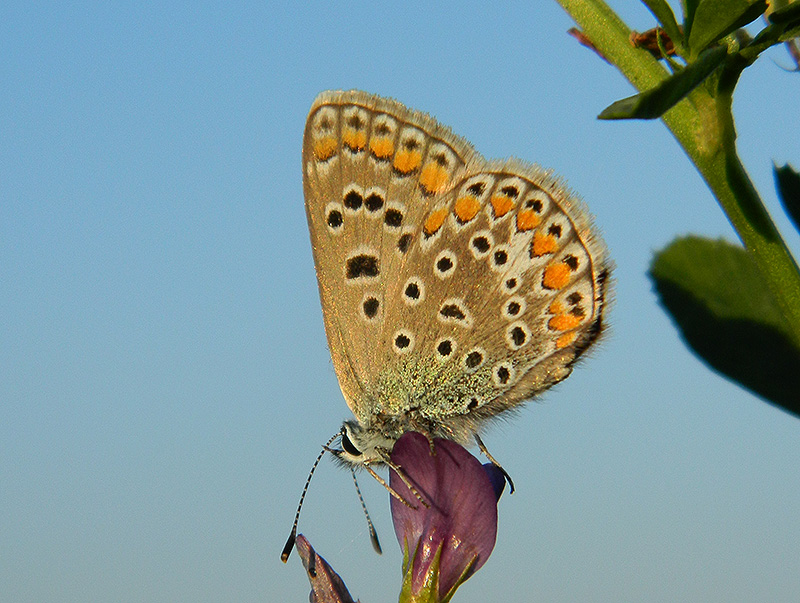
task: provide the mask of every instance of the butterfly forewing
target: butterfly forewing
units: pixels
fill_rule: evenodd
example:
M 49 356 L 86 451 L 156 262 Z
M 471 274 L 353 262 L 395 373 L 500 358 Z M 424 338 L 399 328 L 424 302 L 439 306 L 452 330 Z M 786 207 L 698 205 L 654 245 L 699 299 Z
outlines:
M 397 102 L 356 91 L 322 93 L 313 104 L 306 126 L 303 150 L 304 192 L 327 335 L 336 372 L 347 402 L 359 420 L 374 412 L 376 378 L 384 361 L 383 353 L 395 331 L 387 322 L 388 304 L 396 295 L 396 278 L 418 236 L 418 224 L 432 197 L 449 188 L 453 179 L 463 173 L 467 162 L 474 154 L 469 144 L 422 113 L 409 111 Z

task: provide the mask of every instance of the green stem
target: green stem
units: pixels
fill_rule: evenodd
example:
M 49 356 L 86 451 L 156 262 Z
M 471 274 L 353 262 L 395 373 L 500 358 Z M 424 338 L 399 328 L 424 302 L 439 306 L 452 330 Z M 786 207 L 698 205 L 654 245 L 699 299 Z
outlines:
M 663 116 L 664 122 L 695 165 L 719 202 L 743 243 L 758 265 L 770 290 L 783 311 L 796 343 L 800 346 L 800 271 L 773 223 L 737 155 L 735 144 L 736 135 L 731 108 L 732 93 L 739 75 L 745 66 L 741 60 L 732 58 L 723 69 L 719 90 L 712 91 L 706 86 L 700 86 Z M 600 52 L 640 91 L 649 90 L 670 75 L 649 53 L 635 49 L 629 41 L 631 31 L 602 0 L 558 0 Z
M 800 344 L 800 270 L 773 222 L 737 154 L 735 142 L 736 135 L 732 109 L 733 89 L 743 66 L 734 64 L 724 68 L 715 101 L 717 122 L 720 126 L 721 136 L 718 151 L 697 165 L 744 244 L 760 268 L 774 297 L 782 309 L 794 336 L 795 343 Z

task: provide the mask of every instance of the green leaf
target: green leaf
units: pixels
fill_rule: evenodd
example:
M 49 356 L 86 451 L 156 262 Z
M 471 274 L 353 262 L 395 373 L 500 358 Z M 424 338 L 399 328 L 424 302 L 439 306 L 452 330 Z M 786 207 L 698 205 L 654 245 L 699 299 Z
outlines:
M 683 37 L 672 10 L 665 0 L 642 0 L 651 12 L 656 18 L 666 33 L 675 45 L 678 46 L 683 44 Z
M 616 101 L 602 111 L 598 117 L 602 119 L 655 119 L 660 117 L 704 81 L 724 60 L 727 55 L 727 49 L 723 47 L 718 47 L 704 52 L 696 61 L 690 64 L 684 69 L 669 77 L 654 88 L 634 96 Z
M 759 396 L 800 417 L 800 349 L 794 346 L 786 321 L 764 282 L 761 274 L 752 258 L 743 248 L 720 240 L 716 241 L 691 236 L 673 241 L 668 247 L 656 254 L 650 268 L 650 275 L 662 304 L 670 315 L 688 346 L 713 369 Z
M 769 14 L 768 19 L 770 23 L 777 24 L 787 24 L 792 27 L 800 21 L 800 2 L 794 2 L 783 7 Z
M 800 173 L 796 172 L 788 163 L 780 168 L 776 165 L 773 165 L 774 176 L 776 181 L 776 187 L 783 207 L 796 229 L 800 232 Z
M 710 45 L 736 30 L 748 24 L 763 14 L 768 9 L 767 0 L 701 0 L 694 15 L 691 32 L 688 37 L 687 42 L 691 57 L 697 56 Z
M 416 555 L 420 553 L 418 546 L 410 557 L 408 550 L 408 542 L 405 541 L 402 570 L 404 574 L 398 603 L 439 603 L 438 588 L 442 548 L 441 544 L 437 549 L 434 558 L 429 564 L 422 585 L 414 585 L 414 573 L 413 566 Z
M 800 24 L 792 26 L 790 29 L 784 31 L 779 37 L 778 39 L 780 42 L 784 42 L 800 37 Z
M 700 0 L 682 0 L 682 4 L 684 9 L 684 39 L 688 41 L 693 25 L 694 17 Z

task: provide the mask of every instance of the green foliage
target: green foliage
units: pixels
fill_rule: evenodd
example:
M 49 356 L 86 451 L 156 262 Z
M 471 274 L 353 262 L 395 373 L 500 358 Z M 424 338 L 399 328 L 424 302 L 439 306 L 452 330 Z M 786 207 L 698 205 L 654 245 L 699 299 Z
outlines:
M 643 0 L 643 2 L 653 14 L 661 25 L 666 33 L 673 42 L 677 44 L 682 44 L 683 35 L 672 10 L 669 5 L 665 0 Z
M 745 246 L 737 246 L 695 236 L 679 239 L 655 256 L 650 273 L 661 301 L 691 349 L 712 368 L 773 403 L 800 417 L 800 270 L 774 224 L 738 156 L 732 106 L 735 87 L 744 70 L 767 49 L 800 35 L 800 0 L 706 0 L 683 0 L 682 27 L 666 0 L 643 0 L 672 44 L 675 53 L 660 65 L 646 49 L 631 50 L 630 31 L 602 0 L 559 0 L 603 57 L 618 68 L 639 89 L 639 94 L 613 103 L 598 116 L 604 119 L 662 119 L 704 178 Z M 788 166 L 775 167 L 775 178 L 784 209 L 800 231 L 800 175 Z M 766 25 L 753 37 L 739 29 L 762 16 L 767 18 Z M 797 63 L 800 52 L 794 39 L 790 51 Z M 665 47 L 657 36 L 662 54 Z
M 654 119 L 660 117 L 720 69 L 727 58 L 729 67 L 734 70 L 734 77 L 765 48 L 797 35 L 796 29 L 800 29 L 800 3 L 794 3 L 772 13 L 769 18 L 771 27 L 764 30 L 753 42 L 758 42 L 757 47 L 745 45 L 749 51 L 737 57 L 737 46 L 717 45 L 722 39 L 764 14 L 768 7 L 766 0 L 702 0 L 695 3 L 687 2 L 687 13 L 682 31 L 669 5 L 663 0 L 643 0 L 674 44 L 679 54 L 685 54 L 686 66 L 677 66 L 677 71 L 656 86 L 638 94 L 615 102 L 600 113 L 599 119 Z
M 779 196 L 785 211 L 792 221 L 796 229 L 800 232 L 800 174 L 794 170 L 787 164 L 780 168 L 774 165 L 773 169 Z
M 665 80 L 657 86 L 647 91 L 615 102 L 601 112 L 598 117 L 602 119 L 654 119 L 659 118 L 668 110 L 684 98 L 711 75 L 724 60 L 727 55 L 727 50 L 723 47 L 706 50 L 698 60 Z
M 715 241 L 692 236 L 675 240 L 665 249 L 657 253 L 651 265 L 650 273 L 660 300 L 692 350 L 712 368 L 771 402 L 800 417 L 800 350 L 793 344 L 790 328 L 769 290 L 764 287 L 761 272 L 748 253 L 741 247 L 722 241 Z
M 773 24 L 779 24 L 790 27 L 796 27 L 800 21 L 800 3 L 796 2 L 792 3 L 789 3 L 768 15 L 769 22 Z M 779 3 L 773 2 L 773 5 Z
M 686 45 L 689 50 L 689 58 L 693 59 L 712 44 L 716 42 L 738 29 L 750 23 L 763 14 L 768 8 L 766 0 L 701 0 L 698 4 L 692 22 L 691 29 L 686 31 L 687 39 Z

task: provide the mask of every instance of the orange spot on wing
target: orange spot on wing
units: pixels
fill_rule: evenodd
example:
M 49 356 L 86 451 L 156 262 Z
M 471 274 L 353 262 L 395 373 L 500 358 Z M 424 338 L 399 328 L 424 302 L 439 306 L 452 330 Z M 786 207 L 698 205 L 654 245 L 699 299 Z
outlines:
M 381 138 L 375 138 L 370 141 L 370 150 L 373 155 L 379 159 L 388 159 L 394 153 L 394 145 L 391 139 L 383 137 Z
M 568 333 L 565 333 L 559 336 L 556 340 L 556 349 L 562 349 L 568 346 L 575 341 L 578 333 L 572 332 Z
M 557 300 L 550 304 L 548 311 L 549 313 L 554 315 L 564 313 L 566 310 L 562 302 Z
M 496 195 L 492 197 L 490 202 L 493 208 L 495 217 L 499 218 L 503 216 L 513 209 L 514 204 L 512 198 L 502 194 L 500 195 Z
M 548 322 L 549 328 L 560 331 L 567 331 L 575 328 L 581 324 L 581 318 L 569 313 L 564 313 L 552 317 Z
M 431 235 L 437 232 L 443 224 L 448 212 L 447 208 L 442 207 L 430 213 L 423 226 L 425 234 Z
M 331 158 L 337 151 L 337 140 L 331 136 L 326 136 L 316 140 L 313 149 L 315 157 L 320 161 L 325 161 Z
M 541 221 L 540 217 L 531 209 L 521 209 L 517 215 L 517 229 L 520 231 L 525 231 L 530 230 L 538 226 Z
M 429 162 L 422 170 L 419 179 L 421 185 L 428 193 L 437 193 L 444 189 L 449 177 L 448 172 L 440 165 L 434 162 Z
M 343 134 L 342 139 L 345 145 L 347 145 L 352 151 L 362 151 L 366 145 L 366 133 L 362 131 L 356 131 L 348 128 Z
M 534 235 L 532 246 L 532 251 L 533 255 L 538 257 L 547 254 L 555 252 L 557 248 L 557 240 L 553 235 L 547 234 L 547 235 L 536 232 Z
M 408 174 L 415 170 L 420 166 L 422 158 L 420 153 L 417 151 L 401 150 L 396 154 L 393 166 L 396 170 L 403 174 Z
M 468 222 L 476 216 L 481 207 L 479 202 L 474 196 L 464 196 L 457 199 L 454 209 L 454 213 L 462 223 Z
M 545 288 L 552 289 L 560 289 L 569 283 L 570 271 L 568 266 L 562 263 L 548 265 L 544 272 L 542 283 Z

